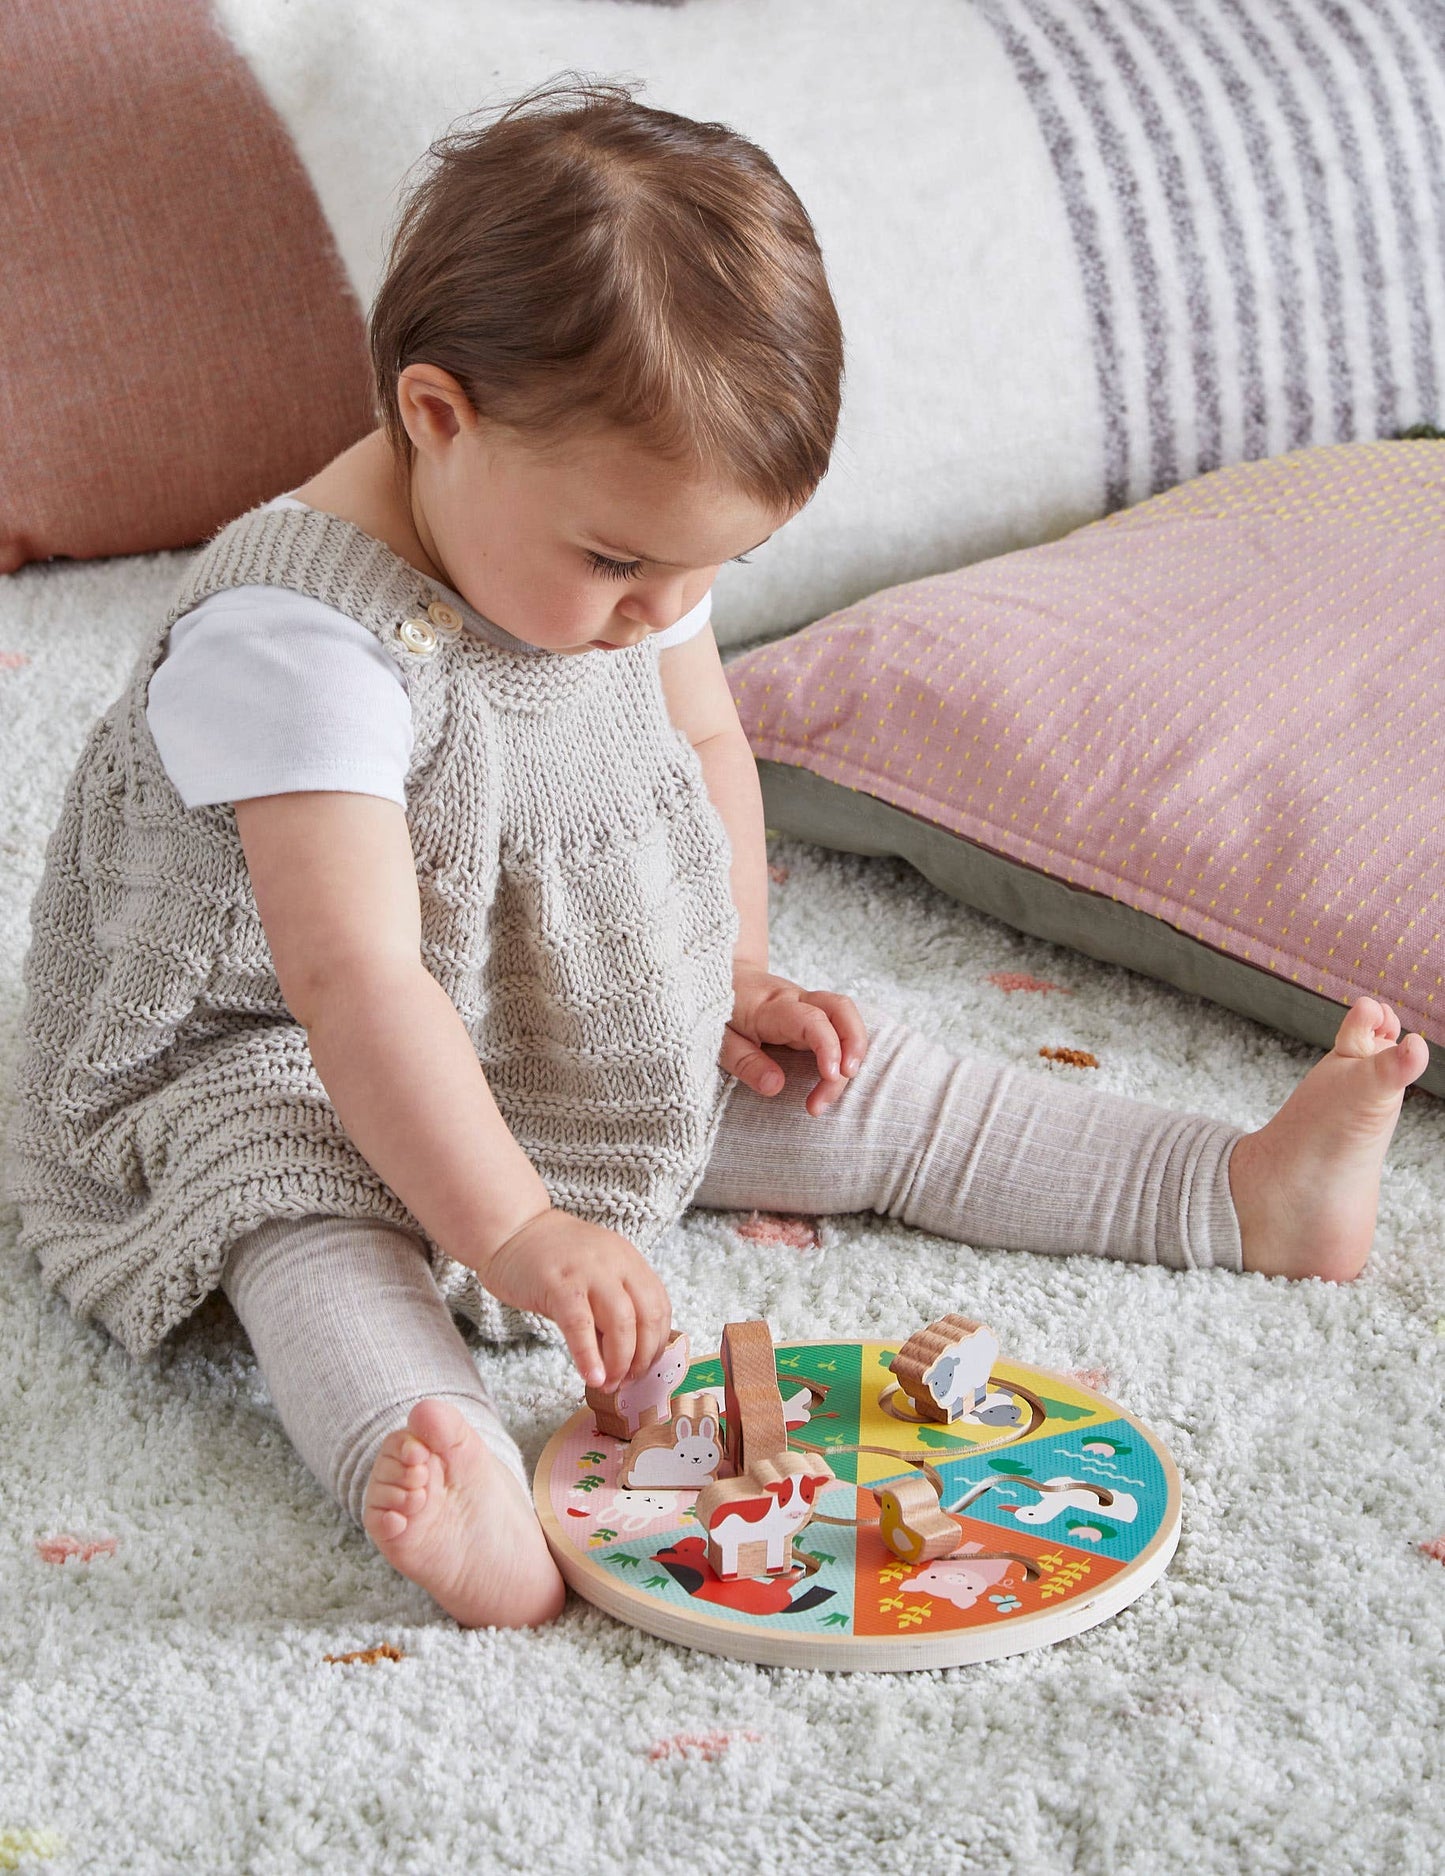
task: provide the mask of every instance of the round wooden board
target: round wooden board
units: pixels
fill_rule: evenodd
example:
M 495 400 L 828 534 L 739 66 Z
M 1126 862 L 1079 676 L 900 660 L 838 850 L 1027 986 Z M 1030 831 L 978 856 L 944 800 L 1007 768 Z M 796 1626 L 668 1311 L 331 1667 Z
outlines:
M 794 1544 L 822 1561 L 810 1575 L 801 1566 L 776 1577 L 720 1581 L 706 1562 L 704 1537 L 691 1512 L 697 1491 L 619 1492 L 614 1481 L 625 1443 L 596 1431 L 593 1412 L 584 1406 L 555 1432 L 540 1457 L 532 1486 L 536 1507 L 562 1575 L 583 1598 L 633 1626 L 701 1650 L 765 1664 L 842 1671 L 944 1668 L 1048 1645 L 1102 1622 L 1138 1598 L 1164 1572 L 1178 1542 L 1181 1504 L 1178 1474 L 1169 1453 L 1144 1425 L 1113 1402 L 1066 1376 L 1008 1361 L 994 1364 L 984 1416 L 918 1426 L 879 1405 L 895 1379 L 888 1367 L 901 1342 L 857 1341 L 777 1344 L 778 1379 L 785 1400 L 807 1379 L 830 1390 L 789 1444 L 821 1448 L 837 1478 L 815 1499 L 814 1512 L 871 1521 L 858 1528 L 811 1520 Z M 906 1565 L 881 1542 L 872 1488 L 915 1472 L 904 1459 L 839 1449 L 862 1444 L 925 1457 L 943 1481 L 945 1510 L 985 1479 L 990 1485 L 958 1515 L 965 1528 L 961 1541 L 1007 1557 L 950 1557 L 923 1565 Z M 723 1390 L 720 1359 L 693 1361 L 678 1391 Z M 1047 1417 L 1020 1438 L 1008 1426 L 1014 1402 L 1022 1429 L 1035 1417 L 1013 1385 L 1036 1396 Z

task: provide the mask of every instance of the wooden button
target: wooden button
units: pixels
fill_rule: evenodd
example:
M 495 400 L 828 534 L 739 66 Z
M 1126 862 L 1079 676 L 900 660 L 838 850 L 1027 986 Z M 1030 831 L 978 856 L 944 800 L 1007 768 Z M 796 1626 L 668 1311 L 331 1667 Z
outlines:
M 463 630 L 463 617 L 455 607 L 442 600 L 435 600 L 427 607 L 427 617 L 437 631 L 448 637 L 455 637 Z
M 407 650 L 417 655 L 429 656 L 436 650 L 438 636 L 426 618 L 413 617 L 403 621 L 397 628 L 397 635 Z

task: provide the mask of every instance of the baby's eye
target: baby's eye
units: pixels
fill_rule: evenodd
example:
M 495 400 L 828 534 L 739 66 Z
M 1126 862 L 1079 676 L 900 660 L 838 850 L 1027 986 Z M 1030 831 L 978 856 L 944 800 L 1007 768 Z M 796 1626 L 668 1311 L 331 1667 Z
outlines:
M 595 572 L 605 577 L 616 579 L 627 579 L 640 570 L 641 562 L 620 562 L 589 551 L 588 560 Z

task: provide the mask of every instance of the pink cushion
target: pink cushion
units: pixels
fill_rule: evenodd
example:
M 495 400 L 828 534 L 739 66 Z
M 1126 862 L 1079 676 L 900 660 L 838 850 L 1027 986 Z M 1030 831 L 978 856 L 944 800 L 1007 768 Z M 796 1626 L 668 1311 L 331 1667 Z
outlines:
M 735 660 L 726 668 L 744 728 L 759 759 L 802 767 L 1061 881 L 1138 909 L 1228 956 L 1341 1004 L 1367 992 L 1392 1003 L 1406 1027 L 1445 1042 L 1445 781 L 1439 757 L 1445 662 L 1445 443 L 1418 441 L 1328 446 L 1220 469 L 1050 543 L 888 589 Z
M 189 546 L 250 506 L 302 481 L 375 424 L 362 319 L 306 174 L 255 79 L 200 0 L 116 0 L 77 6 L 70 0 L 30 0 L 0 9 L 0 172 L 6 179 L 0 214 L 0 573 L 55 554 L 81 558 Z

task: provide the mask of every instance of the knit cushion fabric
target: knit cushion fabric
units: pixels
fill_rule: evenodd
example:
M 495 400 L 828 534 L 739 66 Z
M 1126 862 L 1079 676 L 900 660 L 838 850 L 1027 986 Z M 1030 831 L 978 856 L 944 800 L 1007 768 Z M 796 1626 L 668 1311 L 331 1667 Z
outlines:
M 1434 1044 L 1444 1044 L 1445 790 L 1436 756 L 1445 665 L 1445 443 L 1411 440 L 1320 448 L 1218 470 L 1054 542 L 888 589 L 727 666 L 742 722 L 761 765 L 769 824 L 847 850 L 902 853 L 956 895 L 1032 931 L 1144 969 L 1327 1046 L 1343 1005 L 1364 992 L 1384 999 Z M 1444 1092 L 1438 1049 L 1429 1076 Z
M 85 558 L 188 546 L 264 498 L 299 483 L 374 425 L 362 318 L 308 179 L 261 87 L 199 0 L 110 0 L 103 7 L 30 0 L 0 10 L 0 170 L 10 181 L 0 201 L 0 573 L 54 555 Z

